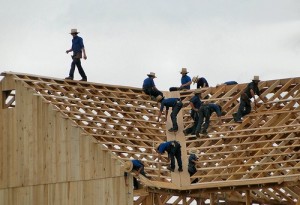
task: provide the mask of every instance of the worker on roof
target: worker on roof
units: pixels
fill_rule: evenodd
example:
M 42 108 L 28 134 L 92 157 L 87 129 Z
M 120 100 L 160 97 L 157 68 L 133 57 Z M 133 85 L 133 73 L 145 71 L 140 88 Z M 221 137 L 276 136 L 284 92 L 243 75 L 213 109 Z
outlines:
M 160 96 L 157 96 L 156 100 L 161 103 L 160 110 L 158 115 L 157 122 L 159 122 L 161 116 L 165 106 L 166 108 L 165 115 L 165 119 L 167 119 L 169 108 L 172 107 L 172 111 L 170 115 L 172 122 L 173 127 L 168 130 L 170 132 L 177 132 L 178 130 L 177 116 L 181 109 L 183 105 L 183 104 L 180 99 L 181 98 L 164 98 L 163 96 L 159 95 Z
M 161 154 L 164 154 L 162 153 L 167 152 L 168 154 L 168 161 L 171 161 L 171 164 L 166 168 L 172 172 L 174 172 L 175 168 L 175 158 L 176 158 L 178 166 L 178 171 L 181 172 L 183 171 L 182 167 L 181 150 L 181 146 L 179 142 L 177 141 L 168 141 L 156 145 L 156 151 L 159 155 L 158 158 L 161 159 Z
M 140 174 L 146 177 L 146 175 L 144 169 L 144 165 L 142 161 L 140 160 L 129 160 L 131 161 L 126 161 L 124 165 L 124 169 L 125 173 L 124 174 L 127 180 L 127 173 L 132 172 L 134 172 L 136 176 L 140 176 L 138 175 Z M 133 180 L 134 189 L 138 189 L 139 187 L 139 183 L 135 176 Z
M 266 99 L 265 99 L 261 97 L 261 93 L 258 87 L 258 83 L 260 82 L 259 77 L 260 76 L 253 76 L 255 77 L 251 80 L 253 81 L 249 83 L 242 93 L 240 99 L 240 104 L 237 113 L 235 113 L 233 114 L 233 118 L 235 122 L 242 123 L 242 119 L 241 118 L 251 112 L 251 98 L 253 98 L 254 100 L 254 105 L 256 109 L 257 105 L 257 101 L 255 98 L 255 95 L 258 95 L 261 100 L 265 103 L 267 102 Z M 266 107 L 269 108 L 268 104 Z
M 209 104 L 205 104 L 201 105 L 201 106 L 198 113 L 199 115 L 199 120 L 196 129 L 195 133 L 197 137 L 200 137 L 200 135 L 198 134 L 207 135 L 207 130 L 209 126 L 210 122 L 210 117 L 215 111 L 219 119 L 219 124 L 221 124 L 222 123 L 221 118 L 222 113 L 222 109 L 220 105 L 212 103 L 207 103 Z M 204 120 L 204 118 L 205 119 L 205 123 Z M 204 125 L 203 123 L 204 122 Z
M 197 158 L 196 154 L 199 154 L 199 150 L 195 148 L 194 148 L 189 151 L 189 155 L 190 154 L 188 161 L 188 171 L 191 177 L 192 176 L 197 172 L 196 164 L 198 160 L 198 156 Z M 197 183 L 198 181 L 198 179 L 197 178 L 193 180 L 192 183 Z
M 194 91 L 194 96 L 190 99 L 190 103 L 189 104 L 191 107 L 190 113 L 191 117 L 192 118 L 194 122 L 192 126 L 187 128 L 184 130 L 183 131 L 184 135 L 186 136 L 190 134 L 193 135 L 195 135 L 195 133 L 199 118 L 199 114 L 198 114 L 201 104 L 202 104 L 201 99 L 201 91 L 199 89 Z
M 196 87 L 197 89 L 202 88 L 209 87 L 209 85 L 207 81 L 204 77 L 200 77 L 200 78 L 197 76 L 193 77 L 192 80 L 193 84 L 197 83 L 195 84 L 197 84 Z
M 87 81 L 87 77 L 81 65 L 81 61 L 82 55 L 83 53 L 83 57 L 86 61 L 87 58 L 85 48 L 83 43 L 83 39 L 76 34 L 80 33 L 76 30 L 78 29 L 71 29 L 71 33 L 70 33 L 73 37 L 72 42 L 72 46 L 69 50 L 65 50 L 67 54 L 72 51 L 73 51 L 71 67 L 69 72 L 69 76 L 64 79 L 71 80 L 73 80 L 74 76 L 75 66 L 77 66 L 79 73 L 80 74 L 82 78 L 81 81 Z
M 187 68 L 182 68 L 181 72 L 180 72 L 182 76 L 181 79 L 181 83 L 180 87 L 172 87 L 168 90 L 171 91 L 186 90 L 190 90 L 190 86 L 192 82 L 190 77 L 187 75 L 188 71 L 187 73 Z
M 148 95 L 153 99 L 155 100 L 158 95 L 164 96 L 163 95 L 163 93 L 157 89 L 154 82 L 154 78 L 156 78 L 155 73 L 153 72 L 149 72 L 151 73 L 147 74 L 148 78 L 145 79 L 143 83 L 143 89 L 144 93 Z

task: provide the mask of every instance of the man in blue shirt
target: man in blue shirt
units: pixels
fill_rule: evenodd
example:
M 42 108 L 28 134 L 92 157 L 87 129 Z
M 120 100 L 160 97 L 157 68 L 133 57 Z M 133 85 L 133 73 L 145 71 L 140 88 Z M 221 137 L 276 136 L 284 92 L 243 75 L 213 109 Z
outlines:
M 254 105 L 256 108 L 257 102 L 255 98 L 255 94 L 258 95 L 261 100 L 265 103 L 266 103 L 266 101 L 265 99 L 261 97 L 261 95 L 258 85 L 259 81 L 260 83 L 259 76 L 254 76 L 254 77 L 251 83 L 249 83 L 241 95 L 240 100 L 240 104 L 238 110 L 238 112 L 233 114 L 234 121 L 240 123 L 242 122 L 242 117 L 250 113 L 251 111 L 251 98 L 254 98 Z M 269 108 L 269 106 L 266 107 Z
M 196 154 L 199 154 L 199 150 L 198 150 L 194 148 L 189 151 L 189 155 L 190 154 L 188 161 L 188 171 L 191 177 L 193 175 L 197 172 L 196 164 L 198 160 L 198 156 L 197 158 Z M 197 177 L 196 179 L 193 180 L 192 183 L 197 183 L 198 181 Z
M 190 114 L 194 122 L 193 126 L 192 126 L 188 128 L 183 131 L 184 135 L 186 136 L 190 134 L 194 135 L 195 133 L 196 127 L 198 123 L 199 117 L 198 112 L 201 105 L 202 104 L 201 99 L 201 92 L 199 89 L 194 91 L 194 96 L 191 98 L 190 103 L 191 109 Z
M 192 80 L 193 84 L 197 83 L 197 87 L 196 87 L 197 89 L 202 88 L 209 87 L 209 85 L 207 81 L 204 77 L 200 77 L 200 79 L 198 76 L 194 76 Z
M 221 106 L 213 103 L 208 103 L 210 104 L 205 104 L 200 107 L 199 112 L 199 120 L 196 129 L 196 133 L 195 133 L 197 137 L 200 137 L 199 133 L 205 135 L 207 135 L 207 130 L 209 126 L 211 114 L 212 116 L 213 112 L 215 112 L 219 118 L 219 123 L 220 125 L 222 121 L 221 120 L 222 110 Z M 203 125 L 204 119 L 205 117 L 205 122 Z
M 178 166 L 178 171 L 181 172 L 183 171 L 182 167 L 181 150 L 181 145 L 176 141 L 168 141 L 158 145 L 156 148 L 156 152 L 159 154 L 158 158 L 161 159 L 161 154 L 164 154 L 162 153 L 167 152 L 168 154 L 168 161 L 172 160 L 170 166 L 168 166 L 168 170 L 169 170 L 172 172 L 174 172 L 175 166 L 175 158 L 176 158 Z
M 139 174 L 140 174 L 146 177 L 146 175 L 144 171 L 144 163 L 143 165 L 142 161 L 138 160 L 133 160 L 125 162 L 124 167 L 125 171 L 124 175 L 126 176 L 124 177 L 127 177 L 127 173 L 129 172 L 133 172 L 137 175 L 135 176 L 139 176 Z M 134 176 L 134 189 L 138 189 L 139 185 L 137 180 Z
M 183 105 L 183 104 L 179 98 L 167 98 L 169 99 L 163 98 L 158 98 L 161 105 L 157 120 L 158 123 L 159 121 L 161 116 L 164 109 L 164 107 L 166 107 L 165 118 L 166 120 L 167 118 L 169 107 L 172 107 L 172 112 L 170 115 L 172 121 L 173 127 L 168 130 L 170 132 L 176 132 L 178 131 L 177 116 Z
M 171 91 L 186 90 L 190 90 L 190 86 L 192 82 L 190 77 L 187 75 L 188 71 L 187 73 L 187 68 L 182 68 L 181 72 L 180 72 L 182 76 L 181 79 L 181 86 L 179 87 L 172 87 L 168 90 Z
M 77 66 L 79 72 L 82 78 L 81 81 L 87 81 L 87 77 L 81 65 L 81 61 L 82 55 L 83 52 L 83 57 L 86 61 L 87 58 L 83 42 L 83 39 L 77 35 L 80 32 L 77 32 L 77 29 L 71 29 L 71 33 L 69 33 L 73 36 L 72 43 L 72 48 L 66 51 L 67 54 L 72 51 L 73 51 L 71 67 L 69 74 L 69 76 L 64 79 L 71 80 L 73 80 L 74 76 L 75 66 Z
M 153 99 L 154 99 L 159 95 L 163 96 L 163 93 L 157 89 L 154 82 L 154 78 L 156 78 L 155 73 L 151 72 L 149 73 L 151 74 L 147 74 L 148 76 L 149 77 L 145 79 L 143 83 L 143 91 Z

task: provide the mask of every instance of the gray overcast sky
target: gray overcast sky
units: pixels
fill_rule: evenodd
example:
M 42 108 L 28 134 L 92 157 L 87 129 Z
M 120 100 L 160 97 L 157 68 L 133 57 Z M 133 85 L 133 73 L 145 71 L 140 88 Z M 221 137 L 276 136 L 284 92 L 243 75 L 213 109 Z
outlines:
M 228 80 L 235 80 L 241 83 L 250 81 L 254 75 L 259 75 L 262 80 L 295 77 L 299 77 L 300 63 L 300 0 L 294 0 L 121 0 L 12 0 L 1 0 L 0 15 L 1 36 L 0 40 L 1 71 L 13 71 L 62 78 L 68 75 L 71 59 L 65 52 L 71 45 L 70 28 L 77 28 L 80 32 L 79 36 L 83 37 L 88 57 L 87 61 L 81 60 L 89 81 L 101 83 L 140 87 L 148 72 L 155 72 L 158 77 L 155 82 L 159 89 L 166 90 L 171 86 L 179 86 L 181 76 L 179 72 L 183 66 L 188 69 L 190 77 L 197 75 L 204 76 L 212 86 Z M 77 69 L 74 78 L 80 79 Z

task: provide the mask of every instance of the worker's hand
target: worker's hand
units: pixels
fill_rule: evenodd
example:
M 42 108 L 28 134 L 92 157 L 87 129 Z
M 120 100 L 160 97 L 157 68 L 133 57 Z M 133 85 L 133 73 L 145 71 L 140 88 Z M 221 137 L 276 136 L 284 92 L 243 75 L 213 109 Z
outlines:
M 68 50 L 66 50 L 67 55 L 70 51 Z
M 85 54 L 83 57 L 86 61 L 87 57 Z

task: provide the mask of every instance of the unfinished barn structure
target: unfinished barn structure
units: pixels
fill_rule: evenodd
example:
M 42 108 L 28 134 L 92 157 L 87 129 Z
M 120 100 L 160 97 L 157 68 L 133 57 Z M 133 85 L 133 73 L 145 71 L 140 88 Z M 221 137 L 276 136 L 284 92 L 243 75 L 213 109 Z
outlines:
M 222 118 L 222 124 L 218 124 L 217 117 L 213 114 L 207 137 L 184 136 L 182 131 L 193 123 L 189 113 L 189 101 L 195 90 L 168 92 L 164 92 L 166 97 L 180 97 L 185 106 L 178 115 L 179 132 L 175 133 L 166 132 L 171 126 L 171 120 L 156 122 L 160 104 L 153 101 L 138 88 L 77 81 L 65 81 L 61 79 L 10 72 L 4 72 L 0 85 L 1 92 L 0 127 L 0 205 L 109 205 L 160 205 L 169 204 L 196 205 L 205 204 L 218 205 L 222 204 L 233 205 L 252 204 L 267 205 L 300 205 L 300 106 L 300 78 L 295 78 L 261 81 L 259 85 L 263 97 L 268 99 L 269 109 L 260 101 L 257 109 L 245 117 L 241 124 L 233 123 L 232 114 L 238 110 L 240 94 L 247 84 L 202 88 L 202 96 L 211 96 L 206 101 L 220 104 L 226 113 Z M 184 172 L 169 172 L 167 168 L 168 162 L 165 154 L 160 162 L 154 148 L 155 144 L 175 139 L 181 143 Z M 142 187 L 134 191 L 132 185 L 133 173 L 128 176 L 129 184 L 125 183 L 123 163 L 131 159 L 143 160 L 148 178 L 138 177 Z M 194 148 L 200 149 L 197 173 L 190 178 L 187 169 L 189 150 Z M 199 182 L 190 184 L 196 177 Z

